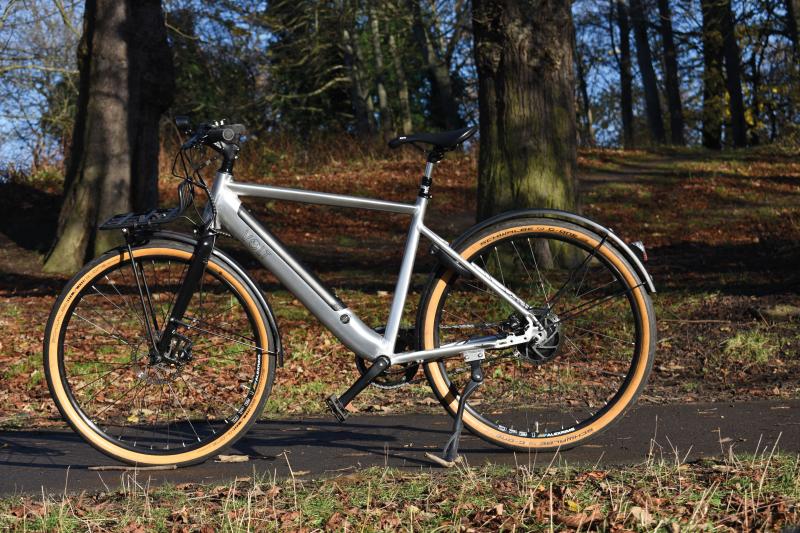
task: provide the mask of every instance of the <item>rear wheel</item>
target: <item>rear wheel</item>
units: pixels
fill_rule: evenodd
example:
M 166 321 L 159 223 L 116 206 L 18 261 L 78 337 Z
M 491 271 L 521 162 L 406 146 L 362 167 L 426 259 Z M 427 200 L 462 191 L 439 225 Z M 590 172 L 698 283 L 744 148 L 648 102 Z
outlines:
M 483 384 L 468 400 L 463 423 L 476 434 L 499 445 L 518 450 L 551 450 L 575 446 L 611 426 L 635 402 L 652 367 L 655 345 L 655 320 L 650 298 L 633 268 L 601 237 L 578 226 L 549 219 L 525 219 L 496 224 L 479 233 L 460 248 L 462 256 L 481 267 L 525 301 L 548 333 L 543 340 L 485 353 Z M 420 305 L 420 347 L 429 350 L 446 343 L 483 336 L 522 332 L 525 322 L 514 309 L 478 281 L 442 268 L 432 279 Z M 459 356 L 425 364 L 425 373 L 436 395 L 451 414 L 456 412 L 459 396 L 469 377 L 469 365 Z
M 213 255 L 175 335 L 169 354 L 158 353 L 146 329 L 162 331 L 193 255 L 191 247 L 171 242 L 155 242 L 132 249 L 147 310 L 145 313 L 128 251 L 113 251 L 91 262 L 71 280 L 53 308 L 45 335 L 44 364 L 51 393 L 62 415 L 89 443 L 110 456 L 129 463 L 184 465 L 202 461 L 237 440 L 257 418 L 270 392 L 275 366 L 265 315 L 242 277 Z

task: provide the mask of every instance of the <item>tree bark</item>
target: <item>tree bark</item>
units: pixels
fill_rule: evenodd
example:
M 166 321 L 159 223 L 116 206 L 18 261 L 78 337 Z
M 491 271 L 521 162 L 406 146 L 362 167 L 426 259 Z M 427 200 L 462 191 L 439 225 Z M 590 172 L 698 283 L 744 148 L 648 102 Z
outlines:
M 585 68 L 582 55 L 576 46 L 575 60 L 578 79 L 579 90 L 581 98 L 582 117 L 581 124 L 581 139 L 582 145 L 590 147 L 595 146 L 595 141 L 593 127 L 593 120 L 591 107 L 589 97 Z
M 653 141 L 660 144 L 666 143 L 666 139 L 660 102 L 658 84 L 652 61 L 652 57 L 647 28 L 647 21 L 642 0 L 630 0 L 630 11 L 636 45 L 637 61 L 641 75 L 645 98 L 647 122 Z
M 630 44 L 630 28 L 628 10 L 624 0 L 612 0 L 612 11 L 616 3 L 616 15 L 620 36 L 620 55 L 619 59 L 620 79 L 620 98 L 621 114 L 623 129 L 622 134 L 623 148 L 632 150 L 635 146 L 633 120 L 632 71 L 631 73 L 632 64 Z
M 45 271 L 74 272 L 89 257 L 101 253 L 116 241 L 115 235 L 96 230 L 106 219 L 117 213 L 129 211 L 135 206 L 141 209 L 155 207 L 157 201 L 158 117 L 171 102 L 173 80 L 170 55 L 167 48 L 160 3 L 154 0 L 137 1 L 87 0 L 84 15 L 84 30 L 79 50 L 80 92 L 69 162 L 65 179 L 65 189 L 56 240 L 44 264 Z M 157 65 L 149 64 L 154 54 L 160 56 Z
M 432 38 L 429 29 L 423 20 L 420 4 L 420 0 L 409 0 L 413 18 L 413 33 L 416 41 L 422 52 L 423 60 L 432 88 L 432 99 L 436 105 L 432 109 L 432 120 L 441 127 L 448 129 L 454 129 L 462 126 L 463 122 L 458 111 L 458 103 L 454 95 L 448 63 L 437 45 Z
M 725 111 L 725 82 L 723 78 L 723 40 L 721 27 L 722 21 L 719 20 L 718 11 L 713 4 L 719 0 L 701 0 L 702 23 L 703 59 L 704 65 L 703 80 L 702 143 L 704 147 L 719 150 L 722 146 L 722 129 Z
M 793 44 L 794 55 L 796 64 L 800 64 L 800 38 L 799 34 L 800 26 L 800 0 L 785 0 L 786 20 L 786 25 L 788 36 Z
M 757 55 L 754 53 L 750 55 L 749 62 L 752 100 L 751 101 L 751 108 L 753 116 L 753 124 L 760 125 L 762 109 L 761 99 L 761 93 L 762 87 L 760 70 L 758 66 L 758 62 Z M 751 129 L 749 142 L 752 146 L 761 144 L 760 131 L 760 127 L 755 127 Z
M 800 0 L 785 0 L 786 20 L 785 26 L 787 34 L 793 45 L 793 63 L 790 67 L 792 80 L 791 94 L 792 110 L 793 114 L 800 110 L 800 37 L 799 33 L 800 27 Z
M 129 0 L 130 41 L 136 45 L 129 47 L 130 67 L 130 105 L 129 116 L 136 120 L 129 120 L 129 143 L 131 148 L 132 206 L 136 212 L 154 208 L 158 203 L 158 176 L 159 124 L 162 114 L 166 112 L 172 103 L 175 90 L 174 73 L 171 51 L 168 45 L 164 14 L 160 7 L 160 0 Z
M 388 38 L 388 44 L 398 85 L 398 97 L 400 104 L 400 110 L 402 122 L 401 126 L 403 134 L 411 134 L 413 125 L 410 106 L 409 89 L 407 77 L 402 64 L 402 58 L 398 50 L 394 34 L 390 32 Z
M 569 0 L 473 0 L 474 51 L 479 80 L 480 142 L 478 192 L 478 217 L 482 219 L 507 209 L 530 207 L 575 208 L 576 202 L 574 175 L 576 156 L 576 136 L 571 12 Z
M 381 44 L 380 23 L 374 3 L 368 3 L 369 8 L 369 17 L 376 73 L 376 86 L 380 118 L 380 129 L 385 133 L 391 132 L 393 128 L 391 114 L 389 110 L 388 99 L 384 81 L 385 79 L 385 71 L 383 54 Z
M 672 15 L 668 0 L 658 0 L 658 5 L 660 20 L 660 33 L 662 38 L 665 73 L 665 83 L 670 121 L 670 140 L 673 145 L 684 145 L 684 122 L 678 68 L 677 56 L 672 21 Z
M 356 131 L 359 135 L 368 135 L 374 133 L 374 118 L 370 111 L 371 102 L 369 95 L 364 86 L 360 63 L 355 42 L 350 30 L 343 26 L 342 33 L 342 37 L 344 53 L 344 61 L 350 80 L 350 84 L 351 100 L 355 119 Z
M 720 11 L 719 17 L 722 22 L 724 58 L 726 77 L 726 85 L 729 98 L 729 109 L 731 117 L 732 140 L 735 147 L 745 147 L 747 143 L 747 128 L 741 78 L 741 57 L 735 31 L 735 23 L 731 4 L 731 0 L 718 0 L 717 6 Z

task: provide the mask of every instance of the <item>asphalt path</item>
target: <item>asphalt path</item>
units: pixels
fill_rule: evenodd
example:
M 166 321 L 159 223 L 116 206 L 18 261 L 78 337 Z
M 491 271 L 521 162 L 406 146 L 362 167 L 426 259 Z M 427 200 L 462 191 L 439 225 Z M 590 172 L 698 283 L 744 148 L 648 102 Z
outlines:
M 260 422 L 227 453 L 249 455 L 250 461 L 239 463 L 210 462 L 172 471 L 95 471 L 89 467 L 119 464 L 96 451 L 69 430 L 8 431 L 0 435 L 0 494 L 36 494 L 119 489 L 121 485 L 196 482 L 220 482 L 251 475 L 286 476 L 292 471 L 303 478 L 335 475 L 370 466 L 385 466 L 422 470 L 434 470 L 441 468 L 426 458 L 425 452 L 438 452 L 448 438 L 452 422 L 446 415 L 413 414 L 384 416 L 352 415 L 344 425 L 323 417 Z M 731 445 L 736 453 L 770 453 L 773 448 L 787 453 L 800 453 L 800 399 L 794 401 L 663 405 L 642 405 L 634 409 L 617 425 L 588 444 L 559 454 L 530 454 L 509 452 L 466 433 L 462 439 L 461 451 L 471 466 L 488 462 L 515 465 L 546 466 L 552 461 L 577 465 L 622 465 L 639 463 L 651 457 L 668 461 L 690 461 L 727 454 Z

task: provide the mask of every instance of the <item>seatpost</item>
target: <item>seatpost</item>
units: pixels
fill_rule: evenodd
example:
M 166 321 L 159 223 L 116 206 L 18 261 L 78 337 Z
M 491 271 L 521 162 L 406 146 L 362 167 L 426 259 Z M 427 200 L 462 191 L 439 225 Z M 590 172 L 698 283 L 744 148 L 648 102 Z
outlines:
M 440 148 L 435 148 L 429 152 L 425 169 L 420 185 L 419 196 L 423 198 L 429 199 L 431 198 L 430 189 L 432 185 L 432 180 L 431 178 L 433 170 L 435 164 L 442 160 L 444 156 L 444 152 Z

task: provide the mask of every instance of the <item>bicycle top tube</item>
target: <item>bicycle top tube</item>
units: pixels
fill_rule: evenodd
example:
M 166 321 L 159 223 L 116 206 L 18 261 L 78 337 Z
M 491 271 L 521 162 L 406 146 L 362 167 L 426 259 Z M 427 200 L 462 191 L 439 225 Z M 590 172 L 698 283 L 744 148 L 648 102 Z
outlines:
M 421 235 L 431 239 L 458 263 L 464 263 L 465 267 L 492 290 L 525 315 L 529 314 L 524 304 L 490 275 L 475 265 L 469 264 L 441 238 L 424 225 L 424 216 L 430 196 L 431 176 L 435 161 L 427 161 L 416 202 L 411 204 L 360 197 L 259 184 L 235 182 L 231 173 L 219 172 L 212 188 L 212 196 L 216 204 L 219 225 L 247 247 L 249 252 L 266 268 L 315 316 L 346 346 L 361 357 L 372 361 L 382 356 L 389 357 L 393 365 L 398 357 L 411 357 L 422 360 L 440 357 L 448 353 L 460 351 L 454 346 L 426 353 L 396 354 L 395 347 Z M 285 247 L 275 235 L 257 221 L 241 203 L 240 196 L 265 198 L 339 207 L 367 209 L 411 215 L 411 219 L 394 293 L 383 336 L 364 323 Z

